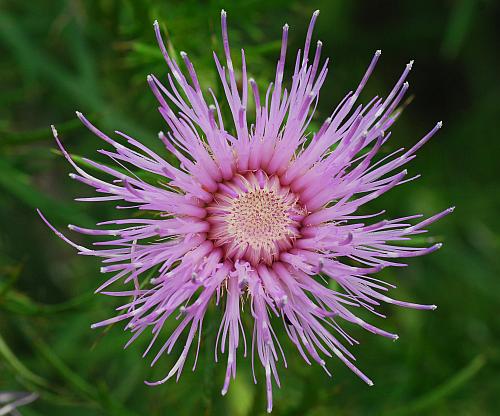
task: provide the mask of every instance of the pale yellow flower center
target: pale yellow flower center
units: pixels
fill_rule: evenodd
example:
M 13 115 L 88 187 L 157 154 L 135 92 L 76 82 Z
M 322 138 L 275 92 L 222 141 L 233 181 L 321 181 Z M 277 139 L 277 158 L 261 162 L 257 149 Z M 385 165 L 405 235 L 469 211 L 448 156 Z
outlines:
M 277 194 L 272 190 L 264 189 L 254 189 L 241 195 L 233 200 L 229 208 L 229 212 L 225 220 L 227 223 L 227 230 L 230 236 L 239 244 L 247 244 L 253 248 L 271 248 L 277 240 L 281 240 L 293 233 L 288 227 L 292 222 L 288 213 L 292 206 L 281 196 Z

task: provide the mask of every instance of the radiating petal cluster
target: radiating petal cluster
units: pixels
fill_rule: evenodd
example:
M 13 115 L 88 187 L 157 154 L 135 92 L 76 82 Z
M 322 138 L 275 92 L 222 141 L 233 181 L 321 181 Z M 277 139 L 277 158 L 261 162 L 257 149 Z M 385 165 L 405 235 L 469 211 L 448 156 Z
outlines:
M 388 296 L 390 284 L 370 276 L 388 266 L 402 266 L 401 258 L 419 256 L 439 249 L 440 243 L 427 248 L 407 245 L 412 236 L 425 232 L 425 227 L 452 211 L 452 207 L 418 223 L 419 214 L 390 220 L 372 220 L 383 213 L 362 216 L 357 209 L 407 180 L 403 166 L 414 158 L 416 152 L 441 126 L 441 122 L 409 150 L 400 149 L 382 158 L 376 156 L 387 139 L 409 85 L 405 80 L 413 63 L 409 63 L 386 98 L 375 97 L 366 105 L 356 103 L 381 54 L 377 50 L 357 89 L 349 93 L 313 135 L 309 128 L 327 72 L 327 60 L 321 63 L 321 42 L 311 51 L 312 34 L 318 12 L 313 13 L 303 50 L 296 54 L 290 85 L 283 84 L 289 27 L 283 26 L 282 44 L 274 81 L 262 90 L 248 74 L 243 49 L 241 53 L 241 67 L 235 68 L 231 57 L 225 11 L 221 15 L 224 60 L 213 55 L 226 101 L 220 103 L 211 89 L 204 93 L 187 53 L 181 52 L 184 69 L 167 52 L 156 21 L 153 28 L 170 73 L 163 82 L 151 74 L 147 79 L 169 130 L 158 137 L 179 162 L 174 165 L 130 136 L 117 131 L 120 141 L 116 141 L 90 123 L 81 113 L 76 113 L 85 126 L 109 145 L 110 150 L 98 150 L 117 164 L 115 168 L 85 158 L 85 162 L 109 179 L 93 176 L 73 161 L 52 129 L 59 147 L 76 172 L 69 176 L 95 189 L 98 195 L 79 201 L 119 201 L 118 208 L 132 208 L 143 213 L 99 223 L 97 230 L 70 225 L 69 229 L 87 235 L 107 237 L 88 249 L 74 243 L 48 224 L 58 235 L 85 255 L 101 257 L 103 265 L 101 272 L 111 275 L 96 292 L 127 299 L 116 316 L 93 325 L 94 329 L 124 320 L 132 335 L 128 345 L 146 331 L 153 335 L 144 355 L 155 349 L 153 364 L 165 353 L 170 353 L 179 342 L 183 345 L 180 355 L 164 379 L 146 384 L 157 385 L 181 374 L 191 349 L 195 349 L 195 367 L 207 307 L 214 301 L 222 317 L 215 347 L 217 360 L 219 352 L 227 356 L 227 370 L 221 393 L 226 394 L 230 380 L 236 376 L 236 360 L 240 350 L 246 357 L 247 343 L 241 313 L 251 314 L 253 322 L 250 344 L 252 363 L 259 361 L 265 372 L 268 412 L 272 409 L 272 380 L 279 386 L 278 361 L 286 362 L 275 328 L 281 319 L 286 335 L 307 363 L 316 362 L 327 371 L 325 358 L 336 356 L 369 385 L 374 383 L 354 365 L 354 357 L 346 347 L 358 343 L 340 327 L 343 321 L 354 323 L 372 333 L 394 339 L 398 336 L 378 328 L 353 314 L 360 306 L 382 317 L 375 309 L 382 302 L 418 309 L 434 309 L 435 305 L 421 305 L 399 301 Z M 165 320 L 178 318 L 179 325 L 167 338 L 160 336 Z M 132 173 L 131 167 L 156 175 L 159 180 L 148 182 Z M 223 120 L 222 108 L 228 108 L 233 120 Z M 325 282 L 328 278 L 336 282 L 338 290 L 332 290 Z M 117 290 L 115 283 L 126 284 L 126 290 Z

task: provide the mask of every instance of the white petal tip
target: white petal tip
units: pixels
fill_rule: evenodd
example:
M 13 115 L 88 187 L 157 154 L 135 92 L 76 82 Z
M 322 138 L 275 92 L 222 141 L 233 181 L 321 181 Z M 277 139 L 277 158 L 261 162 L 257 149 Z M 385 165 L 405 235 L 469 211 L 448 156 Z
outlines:
M 437 128 L 441 128 L 443 126 L 443 122 L 441 121 L 439 121 L 436 125 Z
M 410 70 L 411 70 L 414 63 L 414 60 L 411 60 L 407 65 L 407 69 Z
M 158 27 L 159 25 L 158 20 L 155 20 L 153 24 L 154 27 Z
M 380 49 L 376 51 L 375 54 L 376 56 L 380 56 L 382 53 L 382 49 L 381 51 Z
M 75 111 L 76 116 L 81 119 L 82 117 L 83 119 L 83 114 L 79 111 Z
M 313 16 L 318 16 L 320 14 L 320 10 L 318 9 L 314 11 Z
M 180 51 L 180 54 L 182 58 L 186 58 L 187 57 L 187 53 L 184 51 Z
M 76 179 L 76 174 L 72 173 L 69 173 L 68 176 L 72 179 Z
M 221 15 L 222 17 L 226 17 L 227 15 L 227 11 L 226 13 L 225 9 L 222 9 L 221 11 Z
M 437 305 L 431 305 L 431 310 L 436 310 L 437 309 Z
M 447 210 L 449 213 L 455 212 L 454 211 L 456 207 L 455 206 L 453 206 L 451 207 Z
M 72 224 L 68 224 L 67 227 L 69 230 L 74 230 L 74 227 L 76 227 Z
M 289 28 L 289 26 L 286 22 L 284 26 L 283 25 L 283 30 L 287 31 Z

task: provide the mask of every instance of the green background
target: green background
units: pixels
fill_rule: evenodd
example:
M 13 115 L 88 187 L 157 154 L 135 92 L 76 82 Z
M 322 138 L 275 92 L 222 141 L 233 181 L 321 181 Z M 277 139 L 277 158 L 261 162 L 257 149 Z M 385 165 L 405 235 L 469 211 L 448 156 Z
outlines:
M 74 203 L 73 197 L 92 195 L 90 190 L 68 178 L 69 167 L 55 149 L 48 125 L 55 124 L 71 153 L 93 157 L 105 144 L 83 128 L 73 114 L 78 109 L 109 134 L 115 129 L 130 133 L 158 151 L 162 151 L 155 134 L 165 128 L 145 79 L 150 72 L 164 77 L 167 69 L 155 45 L 152 22 L 158 18 L 175 51 L 188 50 L 204 86 L 213 86 L 221 96 L 210 51 L 220 51 L 219 11 L 227 8 L 234 56 L 245 46 L 250 73 L 262 84 L 273 79 L 283 23 L 291 24 L 289 58 L 302 44 L 310 15 L 317 8 L 322 9 L 314 37 L 323 41 L 325 55 L 332 58 L 328 79 L 322 91 L 315 120 L 316 126 L 348 91 L 356 87 L 375 49 L 383 49 L 382 57 L 361 99 L 366 103 L 374 94 L 386 95 L 409 59 L 416 59 L 409 81 L 413 100 L 394 128 L 384 153 L 413 144 L 442 118 L 444 127 L 409 166 L 410 173 L 423 173 L 422 178 L 390 192 L 370 205 L 370 212 L 385 208 L 392 217 L 416 213 L 429 215 L 456 204 L 456 213 L 431 226 L 431 236 L 445 244 L 441 250 L 424 258 L 411 259 L 409 268 L 383 271 L 380 276 L 400 286 L 392 293 L 399 299 L 440 305 L 434 313 L 383 307 L 388 319 L 371 318 L 371 322 L 401 335 L 395 343 L 354 327 L 344 326 L 362 343 L 354 349 L 360 367 L 376 382 L 374 387 L 366 386 L 337 360 L 328 360 L 334 379 L 329 379 L 320 368 L 307 366 L 282 336 L 290 368 L 280 368 L 282 389 L 274 388 L 275 415 L 392 415 L 422 414 L 485 415 L 500 413 L 500 325 L 499 186 L 499 83 L 500 5 L 498 1 L 292 1 L 93 1 L 0 1 L 0 390 L 26 390 L 40 392 L 40 399 L 20 410 L 23 415 L 257 415 L 265 412 L 265 390 L 262 371 L 258 371 L 259 385 L 252 383 L 249 359 L 239 357 L 237 378 L 224 398 L 220 394 L 226 362 L 213 363 L 213 341 L 221 314 L 213 307 L 208 313 L 197 372 L 192 373 L 189 360 L 179 383 L 172 381 L 152 389 L 142 383 L 163 376 L 174 362 L 180 346 L 151 369 L 148 360 L 140 358 L 147 336 L 125 351 L 121 348 L 128 338 L 119 325 L 106 329 L 91 330 L 89 324 L 112 316 L 115 300 L 91 294 L 102 280 L 97 259 L 80 257 L 50 232 L 35 213 L 38 206 L 61 231 L 69 223 L 86 226 L 122 215 L 110 205 Z M 91 245 L 91 240 L 72 235 L 78 242 Z

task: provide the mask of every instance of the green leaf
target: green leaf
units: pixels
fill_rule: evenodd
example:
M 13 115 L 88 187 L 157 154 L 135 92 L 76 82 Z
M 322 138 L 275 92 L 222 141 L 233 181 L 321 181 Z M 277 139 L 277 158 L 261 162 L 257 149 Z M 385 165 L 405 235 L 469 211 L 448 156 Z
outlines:
M 37 375 L 27 368 L 15 355 L 11 350 L 7 344 L 4 339 L 0 333 L 0 355 L 16 374 L 34 384 L 45 387 L 49 385 L 48 381 L 41 377 Z
M 486 360 L 484 356 L 480 354 L 473 359 L 469 364 L 449 379 L 443 383 L 401 409 L 395 411 L 392 415 L 423 414 L 424 411 L 428 410 L 450 395 L 454 393 L 465 385 L 483 368 L 486 363 Z
M 34 210 L 38 208 L 43 211 L 49 213 L 51 217 L 69 223 L 77 222 L 90 224 L 95 222 L 87 215 L 78 210 L 77 205 L 68 205 L 54 200 L 45 194 L 37 190 L 31 182 L 31 178 L 26 174 L 17 170 L 13 167 L 5 160 L 0 159 L 0 187 L 17 198 L 26 205 Z M 37 215 L 34 211 L 33 215 Z
M 94 295 L 91 293 L 86 293 L 82 295 L 61 303 L 51 305 L 49 304 L 42 304 L 34 301 L 24 294 L 14 290 L 11 290 L 5 295 L 3 299 L 0 296 L 0 307 L 12 313 L 20 315 L 38 316 L 41 315 L 50 315 L 57 314 L 80 308 L 83 305 L 91 301 Z

